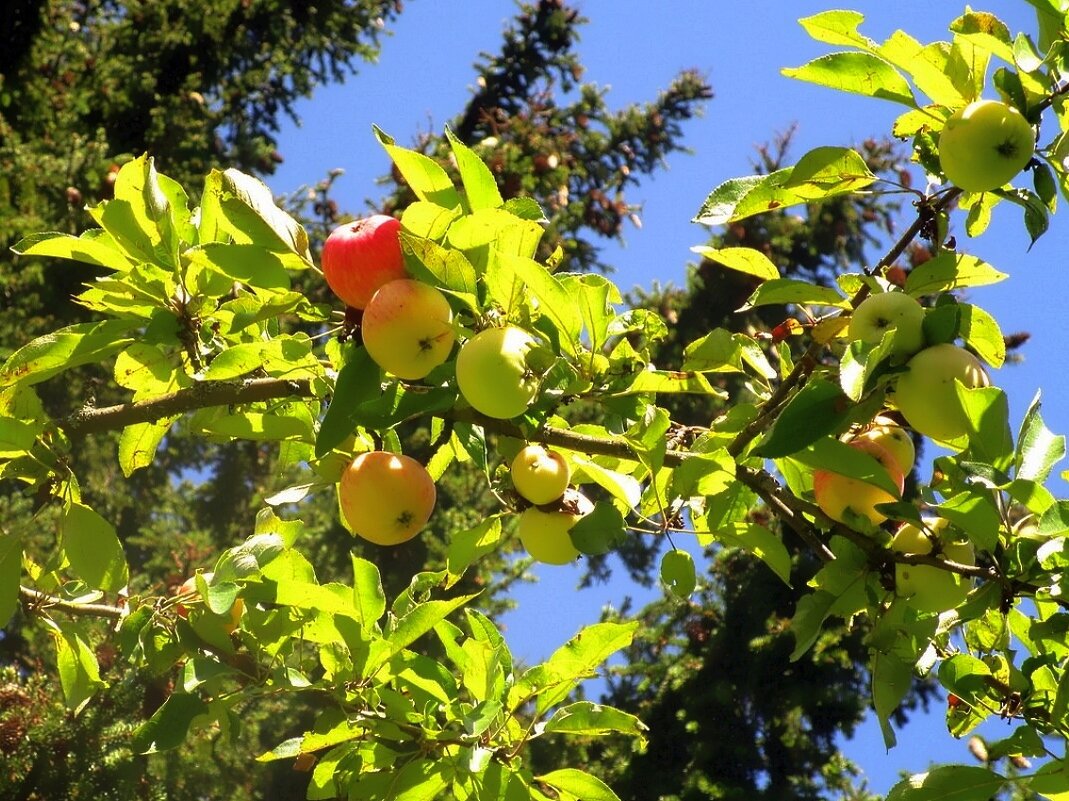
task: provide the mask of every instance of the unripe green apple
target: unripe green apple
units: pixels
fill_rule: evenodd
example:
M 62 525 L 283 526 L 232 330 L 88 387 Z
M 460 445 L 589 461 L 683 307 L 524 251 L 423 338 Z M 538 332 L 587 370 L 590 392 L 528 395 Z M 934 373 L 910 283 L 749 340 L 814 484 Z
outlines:
M 886 520 L 886 516 L 874 508 L 878 505 L 899 500 L 904 484 L 904 476 L 895 459 L 887 449 L 872 440 L 860 439 L 851 441 L 849 445 L 874 457 L 886 471 L 898 490 L 897 495 L 893 495 L 875 485 L 828 470 L 818 469 L 813 472 L 814 496 L 817 504 L 826 515 L 833 520 L 849 525 L 847 510 L 856 515 L 866 518 L 875 526 Z
M 543 511 L 535 507 L 528 508 L 520 514 L 517 530 L 517 534 L 525 549 L 535 560 L 548 564 L 563 565 L 575 560 L 581 554 L 571 540 L 569 529 L 583 517 L 593 511 L 593 505 L 587 498 L 577 491 L 569 491 L 565 497 L 562 505 L 569 507 L 575 511 Z
M 977 100 L 954 113 L 946 122 L 939 138 L 939 153 L 941 168 L 949 181 L 963 190 L 974 192 L 990 191 L 1002 187 L 1025 168 L 1035 151 L 1035 134 L 1027 119 L 1015 108 L 1003 102 L 994 100 Z
M 943 343 L 924 349 L 910 359 L 905 372 L 898 376 L 892 400 L 911 428 L 938 441 L 948 441 L 964 435 L 968 432 L 968 421 L 957 394 L 954 383 L 955 378 L 968 388 L 989 386 L 989 379 L 980 361 L 973 355 L 964 349 L 948 343 Z
M 878 344 L 888 331 L 895 329 L 892 355 L 906 357 L 920 350 L 924 346 L 923 325 L 925 310 L 916 299 L 902 292 L 891 291 L 869 295 L 852 313 L 848 332 L 849 338 L 873 344 Z
M 570 468 L 566 459 L 557 451 L 549 450 L 538 444 L 531 444 L 524 447 L 511 462 L 511 478 L 518 493 L 532 504 L 541 505 L 550 503 L 560 498 L 567 488 L 570 480 Z
M 334 229 L 324 243 L 321 260 L 324 276 L 331 290 L 350 307 L 364 309 L 377 289 L 387 282 L 405 277 L 406 271 L 399 239 L 400 222 L 393 217 L 379 214 L 347 223 Z
M 916 450 L 910 433 L 891 418 L 883 415 L 876 415 L 871 424 L 852 436 L 849 441 L 866 440 L 871 440 L 882 446 L 890 453 L 903 475 L 907 475 L 912 471 L 916 457 Z
M 421 379 L 447 359 L 455 341 L 455 334 L 451 324 L 452 314 L 449 304 L 442 292 L 430 285 L 410 279 L 398 279 L 386 283 L 375 292 L 365 310 L 361 322 L 361 331 L 363 342 L 371 358 L 386 371 L 402 379 Z
M 512 325 L 504 327 L 484 329 L 461 346 L 456 363 L 456 372 L 458 388 L 465 399 L 476 411 L 493 418 L 508 419 L 523 413 L 535 397 L 538 387 L 538 379 L 530 371 L 526 362 L 527 353 L 536 345 L 536 340 L 524 330 Z
M 407 456 L 380 451 L 359 454 L 342 475 L 338 487 L 339 505 L 344 521 L 353 533 L 377 545 L 396 545 L 411 539 L 426 525 L 433 511 L 436 500 L 436 490 L 434 482 L 428 471 L 417 461 Z
M 915 565 L 895 563 L 895 590 L 898 595 L 908 600 L 909 604 L 920 611 L 938 613 L 954 608 L 963 602 L 971 589 L 971 582 L 968 578 L 931 565 Z M 927 555 L 933 552 L 933 537 L 940 539 L 941 553 L 946 559 L 960 564 L 975 565 L 975 552 L 970 542 L 945 539 L 942 534 L 948 522 L 942 519 L 929 519 L 924 522 L 928 532 L 908 523 L 898 530 L 892 540 L 891 548 L 899 553 Z

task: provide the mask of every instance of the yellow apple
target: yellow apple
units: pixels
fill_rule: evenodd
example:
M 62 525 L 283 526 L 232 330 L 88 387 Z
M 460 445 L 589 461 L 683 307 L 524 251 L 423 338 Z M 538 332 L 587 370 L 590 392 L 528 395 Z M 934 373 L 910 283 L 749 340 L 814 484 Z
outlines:
M 919 351 L 907 364 L 905 372 L 898 376 L 892 400 L 911 428 L 938 441 L 948 441 L 968 433 L 968 421 L 957 394 L 954 383 L 956 379 L 970 389 L 989 385 L 989 379 L 980 361 L 967 350 L 945 342 Z
M 555 565 L 563 565 L 575 560 L 581 554 L 571 540 L 569 531 L 582 517 L 593 511 L 593 504 L 583 495 L 574 490 L 567 493 L 562 503 L 569 511 L 551 511 L 547 512 L 535 507 L 528 508 L 520 514 L 517 530 L 517 534 L 526 551 L 537 561 Z
M 922 612 L 942 612 L 954 608 L 963 602 L 971 589 L 972 583 L 968 578 L 931 565 L 915 565 L 895 563 L 895 590 L 898 595 L 908 600 L 910 605 Z M 939 541 L 941 554 L 947 559 L 960 564 L 975 565 L 975 553 L 971 543 L 947 538 L 945 532 L 947 521 L 940 519 L 930 519 L 925 521 L 926 530 L 911 524 L 903 525 L 894 536 L 891 543 L 891 549 L 904 554 L 932 554 L 934 547 L 933 538 Z
M 550 503 L 560 498 L 567 488 L 570 480 L 570 470 L 567 460 L 557 451 L 549 450 L 539 444 L 530 444 L 521 449 L 511 464 L 511 477 L 515 488 L 520 495 L 533 504 L 541 505 Z
M 451 323 L 452 313 L 446 297 L 434 286 L 410 279 L 398 279 L 382 285 L 371 298 L 361 319 L 361 331 L 363 342 L 371 358 L 386 371 L 400 378 L 409 380 L 422 378 L 447 359 L 453 347 L 455 336 Z
M 907 475 L 912 471 L 916 457 L 916 450 L 910 433 L 891 418 L 883 415 L 877 415 L 870 425 L 853 435 L 848 441 L 869 440 L 874 441 L 890 452 L 903 475 Z
M 891 291 L 870 295 L 861 302 L 851 315 L 848 334 L 851 339 L 877 345 L 888 331 L 895 330 L 892 354 L 903 358 L 919 351 L 924 346 L 923 325 L 925 310 L 916 299 L 900 291 Z
M 989 100 L 977 100 L 954 113 L 946 122 L 939 138 L 939 153 L 941 168 L 949 181 L 963 190 L 974 192 L 990 191 L 1002 187 L 1025 168 L 1035 151 L 1035 134 L 1027 119 L 1015 108 L 1001 101 Z
M 461 394 L 476 411 L 493 418 L 508 419 L 523 413 L 535 397 L 538 387 L 538 379 L 531 372 L 526 363 L 527 354 L 536 344 L 536 340 L 522 328 L 511 326 L 485 329 L 474 336 L 461 347 L 456 364 L 457 383 Z
M 359 454 L 342 475 L 338 487 L 339 504 L 344 521 L 353 533 L 377 545 L 396 545 L 411 539 L 426 525 L 433 511 L 436 500 L 436 490 L 434 482 L 427 470 L 417 461 L 407 456 L 380 451 Z
M 893 495 L 875 485 L 828 470 L 818 469 L 813 472 L 814 494 L 818 506 L 832 520 L 849 525 L 847 510 L 856 515 L 866 518 L 875 526 L 886 520 L 886 516 L 874 508 L 878 505 L 899 500 L 904 484 L 904 475 L 890 451 L 872 440 L 859 439 L 851 441 L 849 445 L 874 457 L 886 471 L 898 490 L 897 495 Z

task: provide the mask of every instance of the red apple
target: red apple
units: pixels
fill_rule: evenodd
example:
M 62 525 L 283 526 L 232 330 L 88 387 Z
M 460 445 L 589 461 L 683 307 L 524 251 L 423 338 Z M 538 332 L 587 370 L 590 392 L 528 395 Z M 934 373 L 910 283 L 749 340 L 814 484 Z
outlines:
M 321 259 L 324 276 L 332 291 L 349 306 L 359 309 L 364 309 L 377 289 L 387 282 L 407 276 L 399 239 L 400 221 L 387 215 L 374 215 L 367 218 L 349 222 L 333 230 L 324 243 Z

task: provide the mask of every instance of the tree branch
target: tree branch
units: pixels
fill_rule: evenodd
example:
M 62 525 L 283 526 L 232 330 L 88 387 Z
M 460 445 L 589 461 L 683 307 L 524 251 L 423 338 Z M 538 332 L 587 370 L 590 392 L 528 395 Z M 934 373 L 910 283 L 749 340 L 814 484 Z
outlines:
M 241 381 L 201 382 L 188 389 L 184 389 L 150 400 L 97 408 L 87 407 L 59 421 L 58 426 L 74 439 L 90 434 L 120 429 L 133 424 L 150 422 L 204 408 L 278 399 L 294 396 L 310 397 L 314 395 L 308 379 L 295 380 L 275 378 L 261 378 Z
M 117 620 L 122 619 L 128 612 L 127 608 L 100 604 L 71 602 L 21 585 L 18 592 L 24 604 L 31 610 L 45 609 L 50 610 L 57 610 L 73 616 L 80 616 L 99 617 Z

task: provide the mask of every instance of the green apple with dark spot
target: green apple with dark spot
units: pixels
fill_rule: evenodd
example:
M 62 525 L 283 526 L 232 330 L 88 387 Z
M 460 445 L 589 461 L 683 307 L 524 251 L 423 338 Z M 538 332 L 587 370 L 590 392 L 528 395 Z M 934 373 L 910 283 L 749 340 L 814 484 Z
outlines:
M 431 285 L 410 279 L 398 279 L 385 284 L 376 291 L 365 309 L 361 322 L 362 340 L 368 353 L 377 364 L 391 374 L 406 380 L 422 379 L 448 358 L 455 342 L 451 308 L 443 293 Z
M 481 330 L 462 346 L 457 357 L 456 370 L 457 385 L 463 398 L 477 411 L 489 417 L 507 420 L 523 413 L 534 399 L 540 382 L 527 365 L 527 354 L 538 344 L 534 337 L 519 327 L 509 325 Z
M 939 137 L 939 155 L 942 171 L 950 182 L 961 189 L 972 192 L 990 191 L 1002 187 L 1027 166 L 1035 150 L 1035 134 L 1027 119 L 1013 106 L 997 100 L 977 100 L 954 113 L 946 122 Z
M 583 517 L 594 510 L 593 503 L 576 490 L 569 490 L 562 505 L 568 507 L 569 511 L 544 511 L 535 507 L 530 507 L 521 513 L 516 533 L 527 552 L 536 560 L 543 563 L 555 565 L 566 565 L 579 557 L 580 553 L 573 543 L 569 531 Z
M 848 333 L 851 339 L 877 345 L 888 331 L 895 330 L 893 355 L 904 358 L 920 350 L 924 346 L 923 325 L 925 310 L 916 299 L 903 292 L 892 291 L 870 295 L 864 299 L 852 313 Z
M 967 389 L 989 386 L 989 379 L 979 359 L 967 350 L 948 343 L 942 343 L 925 349 L 913 356 L 906 365 L 907 370 L 898 376 L 892 398 L 895 407 L 901 412 L 909 426 L 920 433 L 939 441 L 949 441 L 968 434 L 968 420 L 957 393 L 954 381 L 959 380 Z
M 907 475 L 912 471 L 916 457 L 916 449 L 909 432 L 891 418 L 883 415 L 877 415 L 870 425 L 850 437 L 847 441 L 870 440 L 880 445 L 890 453 L 903 475 Z
M 571 473 L 567 460 L 559 452 L 547 449 L 540 444 L 530 444 L 521 449 L 511 464 L 511 477 L 515 488 L 520 495 L 533 504 L 542 505 L 550 503 L 560 498 L 568 487 Z

